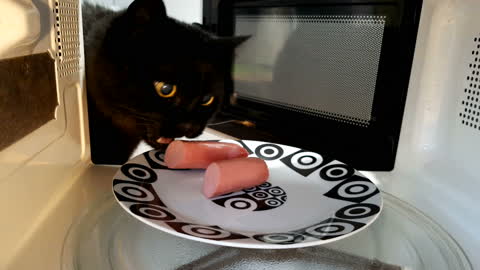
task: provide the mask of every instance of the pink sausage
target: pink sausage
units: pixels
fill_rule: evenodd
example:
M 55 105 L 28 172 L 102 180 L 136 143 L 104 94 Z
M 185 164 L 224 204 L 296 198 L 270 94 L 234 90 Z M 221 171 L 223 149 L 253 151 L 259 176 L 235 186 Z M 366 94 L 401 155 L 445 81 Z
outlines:
M 206 197 L 210 198 L 232 192 L 239 191 L 243 189 L 250 188 L 261 184 L 267 181 L 269 174 L 268 168 L 264 160 L 257 158 L 234 158 L 236 159 L 224 160 L 215 162 L 209 165 L 206 171 L 203 186 L 203 192 Z
M 165 157 L 165 162 L 168 167 L 174 169 L 203 169 L 208 167 L 213 162 L 221 160 L 243 157 L 247 157 L 248 153 L 246 149 L 238 145 L 231 143 L 197 141 L 187 141 L 175 140 L 169 144 L 166 150 Z

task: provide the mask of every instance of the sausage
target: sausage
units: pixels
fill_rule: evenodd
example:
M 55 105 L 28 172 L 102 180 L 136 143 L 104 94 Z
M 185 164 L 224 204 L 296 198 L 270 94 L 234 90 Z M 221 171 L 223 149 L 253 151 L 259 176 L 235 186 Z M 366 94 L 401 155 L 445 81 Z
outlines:
M 203 192 L 206 197 L 210 198 L 232 192 L 239 191 L 243 189 L 250 188 L 261 184 L 267 181 L 269 176 L 268 168 L 265 161 L 259 158 L 234 158 L 236 159 L 224 160 L 215 162 L 209 165 L 205 173 L 203 187 Z
M 247 157 L 248 153 L 246 149 L 233 143 L 232 143 L 197 141 L 187 141 L 175 140 L 168 145 L 165 154 L 165 162 L 168 168 L 177 169 L 205 169 L 213 162 L 220 160 L 243 157 Z

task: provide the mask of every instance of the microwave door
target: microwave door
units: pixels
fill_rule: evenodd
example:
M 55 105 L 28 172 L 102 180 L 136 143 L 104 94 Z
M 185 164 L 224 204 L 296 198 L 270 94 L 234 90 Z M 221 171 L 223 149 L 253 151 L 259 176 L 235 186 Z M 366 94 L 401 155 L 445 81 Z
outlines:
M 224 119 L 247 120 L 256 124 L 254 129 L 250 125 L 239 127 L 237 122 L 211 127 L 238 137 L 272 140 L 324 153 L 362 169 L 377 170 L 389 170 L 393 169 L 407 90 L 418 23 L 418 13 L 421 3 L 408 3 L 404 1 L 359 1 L 354 4 L 348 1 L 228 1 L 228 4 L 221 2 L 211 11 L 206 10 L 205 20 L 221 35 L 251 36 L 248 40 L 236 49 L 233 71 L 232 93 L 236 98 L 234 103 L 226 100 L 227 105 L 220 116 Z

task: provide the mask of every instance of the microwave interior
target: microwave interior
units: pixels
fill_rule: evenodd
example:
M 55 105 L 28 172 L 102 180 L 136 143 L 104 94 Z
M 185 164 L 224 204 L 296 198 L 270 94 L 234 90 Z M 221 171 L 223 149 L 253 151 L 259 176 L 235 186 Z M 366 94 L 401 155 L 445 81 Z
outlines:
M 241 134 L 244 138 L 270 140 L 324 153 L 362 169 L 388 171 L 394 168 L 396 153 L 411 70 L 422 1 L 358 1 L 331 0 L 327 1 L 204 1 L 204 26 L 221 35 L 249 36 L 248 40 L 237 49 L 233 74 L 234 103 L 228 102 L 218 120 L 238 119 L 252 121 L 256 128 L 243 127 L 234 123 L 211 127 L 229 134 Z
M 95 164 L 92 159 L 98 149 L 90 145 L 96 130 L 90 130 L 85 80 L 85 64 L 82 31 L 81 0 L 5 0 L 0 2 L 0 159 L 0 213 L 4 214 L 0 222 L 0 269 L 92 270 L 97 269 L 293 269 L 410 269 L 421 270 L 480 269 L 480 260 L 477 254 L 480 247 L 478 199 L 479 174 L 478 170 L 480 99 L 480 2 L 476 0 L 424 0 L 421 7 L 417 1 L 274 1 L 205 1 L 203 11 L 199 0 L 164 0 L 170 16 L 178 18 L 193 10 L 197 13 L 191 22 L 204 22 L 211 30 L 221 34 L 253 35 L 238 51 L 234 82 L 237 101 L 226 105 L 212 124 L 235 119 L 253 121 L 255 128 L 229 122 L 210 126 L 223 133 L 208 128 L 199 140 L 256 138 L 314 149 L 355 165 L 373 169 L 360 171 L 380 188 L 384 199 L 383 212 L 376 222 L 353 237 L 316 247 L 291 250 L 262 250 L 225 247 L 202 243 L 164 233 L 140 222 L 124 211 L 115 199 L 112 190 L 112 181 L 120 166 Z M 317 75 L 336 92 L 315 92 L 315 108 L 304 96 L 312 93 L 302 90 L 284 91 L 289 82 L 282 78 L 278 93 L 269 90 L 275 74 L 273 56 L 287 43 L 295 48 L 280 58 L 295 67 L 278 70 L 294 75 L 301 67 L 298 48 L 324 46 L 323 51 L 305 51 L 304 62 L 309 68 L 323 67 Z M 356 44 L 365 55 L 378 57 L 375 89 L 353 98 L 336 75 L 353 84 L 347 88 L 358 91 L 361 83 L 372 85 L 373 77 L 358 78 L 359 74 L 374 74 L 359 68 L 373 65 L 352 61 L 353 68 L 338 63 L 315 61 L 320 56 L 326 59 L 333 52 L 338 59 L 376 61 L 345 51 L 347 44 L 335 40 L 353 31 L 352 27 L 364 31 L 365 40 L 353 33 L 349 45 Z M 120 9 L 129 5 L 130 0 L 97 0 L 101 4 Z M 319 83 L 319 79 L 305 77 L 315 82 L 299 81 L 294 83 L 310 88 Z M 271 42 L 269 54 L 255 39 Z M 313 43 L 289 41 L 288 35 L 294 35 Z M 387 103 L 398 121 L 389 123 Z M 327 98 L 338 101 L 335 109 L 321 100 Z M 371 39 L 381 40 L 370 32 L 382 33 L 381 44 L 372 43 Z M 387 94 L 402 96 L 404 101 L 386 99 Z M 330 38 L 312 35 L 315 31 L 328 32 Z M 318 131 L 304 123 L 322 123 Z M 260 57 L 252 53 L 251 47 L 267 54 Z M 381 144 L 387 144 L 390 148 L 375 150 Z M 387 111 L 386 115 L 378 115 L 376 110 Z M 395 59 L 397 65 L 383 59 Z M 418 35 L 415 26 L 419 16 Z M 309 69 L 304 74 L 314 77 Z M 313 15 L 304 15 L 311 8 Z M 352 10 L 364 10 L 363 15 Z

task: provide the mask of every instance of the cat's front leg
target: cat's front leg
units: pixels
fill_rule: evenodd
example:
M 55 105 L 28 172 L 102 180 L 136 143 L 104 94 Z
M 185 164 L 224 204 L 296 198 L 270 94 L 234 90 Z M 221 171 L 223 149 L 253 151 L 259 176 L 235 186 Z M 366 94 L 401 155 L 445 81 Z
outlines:
M 131 155 L 141 140 L 138 136 L 133 135 L 125 130 L 113 124 L 111 119 L 105 117 L 94 108 L 89 108 L 90 139 L 91 147 L 91 159 L 94 164 L 114 164 L 118 165 L 123 164 L 128 161 Z

